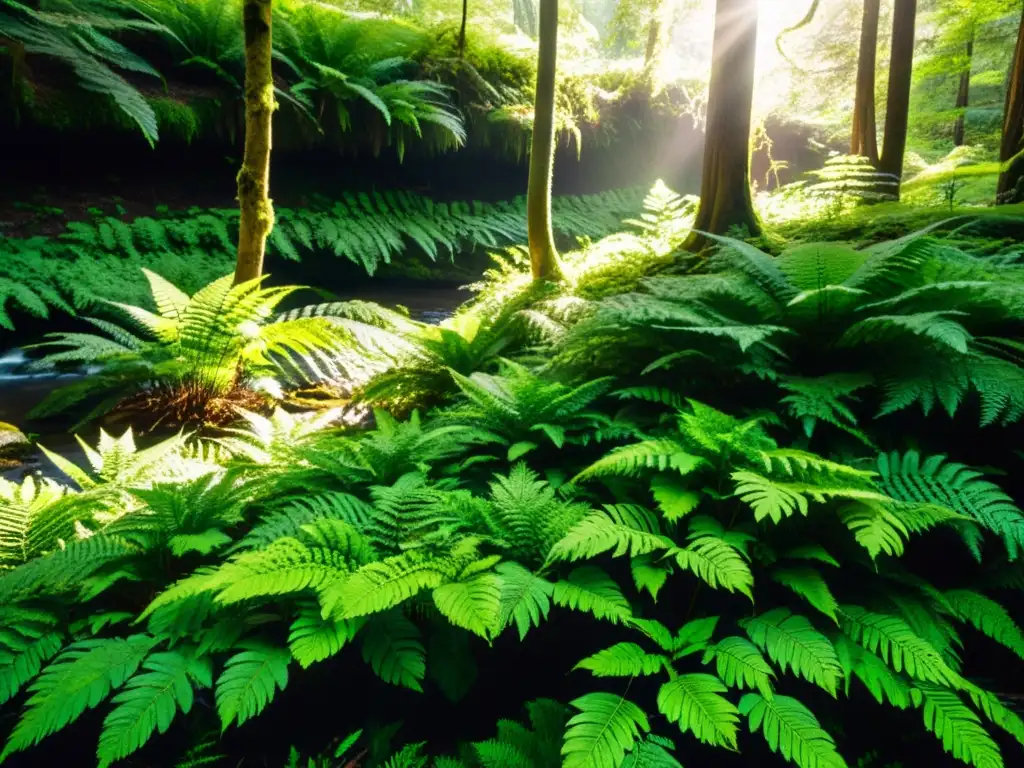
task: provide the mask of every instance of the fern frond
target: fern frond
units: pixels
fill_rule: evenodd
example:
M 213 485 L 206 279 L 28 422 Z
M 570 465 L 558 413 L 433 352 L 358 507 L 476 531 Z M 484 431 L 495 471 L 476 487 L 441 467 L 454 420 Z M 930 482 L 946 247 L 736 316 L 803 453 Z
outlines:
M 217 680 L 215 695 L 217 712 L 224 732 L 232 723 L 240 725 L 261 713 L 273 699 L 278 689 L 283 690 L 288 684 L 288 665 L 292 657 L 288 650 L 260 643 L 252 642 L 242 651 L 231 656 L 225 664 L 225 668 Z
M 410 688 L 417 691 L 423 690 L 420 683 L 426 673 L 425 650 L 420 640 L 420 631 L 396 609 L 389 612 L 375 615 L 370 618 L 364 631 L 362 653 L 364 661 L 370 664 L 374 672 L 385 682 Z
M 540 626 L 541 622 L 547 618 L 555 585 L 529 571 L 518 563 L 507 561 L 499 564 L 496 569 L 501 581 L 499 617 L 497 626 L 500 630 L 515 622 L 520 640 L 524 639 L 531 626 Z
M 819 571 L 809 567 L 790 567 L 774 569 L 771 573 L 771 578 L 791 590 L 810 604 L 814 608 L 830 618 L 834 623 L 839 624 L 837 616 L 838 604 L 827 584 Z
M 570 705 L 580 711 L 568 721 L 562 751 L 564 768 L 618 768 L 628 752 L 640 738 L 642 733 L 650 732 L 648 718 L 640 708 L 625 698 L 606 693 L 591 693 L 574 700 Z
M 552 599 L 556 605 L 591 614 L 600 619 L 606 619 L 614 623 L 623 623 L 631 617 L 631 607 L 618 586 L 603 570 L 593 566 L 583 566 L 572 571 L 567 578 L 554 584 Z
M 43 738 L 64 728 L 78 719 L 86 710 L 97 706 L 133 675 L 157 641 L 147 635 L 135 635 L 131 637 L 81 641 L 70 646 L 53 662 L 47 666 L 29 689 L 32 694 L 21 717 L 9 737 L 1 759 L 39 743 Z
M 682 475 L 686 475 L 700 468 L 705 464 L 704 460 L 686 451 L 680 443 L 670 439 L 654 439 L 614 449 L 608 454 L 579 473 L 571 482 L 578 482 L 596 477 L 619 476 L 637 476 L 645 470 L 651 469 L 661 471 L 675 470 Z
M 733 636 L 724 639 L 706 649 L 702 661 L 705 665 L 714 660 L 718 676 L 730 688 L 758 689 L 764 697 L 771 698 L 773 694 L 772 683 L 775 674 L 756 647 L 745 638 Z
M 1004 607 L 995 601 L 979 593 L 968 590 L 951 590 L 943 593 L 955 617 L 961 621 L 969 623 L 985 635 L 1009 649 L 1024 660 L 1024 633 Z
M 692 673 L 679 676 L 661 686 L 658 695 L 658 708 L 669 720 L 678 724 L 682 732 L 690 731 L 702 743 L 736 749 L 737 727 L 740 713 L 735 706 L 720 694 L 725 693 L 728 689 L 716 676 L 702 673 Z
M 657 674 L 665 669 L 669 662 L 667 656 L 648 654 L 636 643 L 622 642 L 594 654 L 578 662 L 574 669 L 587 669 L 596 677 L 631 677 Z
M 982 726 L 979 717 L 963 703 L 954 691 L 932 685 L 921 684 L 910 693 L 916 706 L 923 706 L 924 726 L 942 741 L 943 749 L 953 757 L 977 768 L 1002 768 L 1003 762 L 998 747 Z
M 813 713 L 797 700 L 787 696 L 776 695 L 769 699 L 757 693 L 749 693 L 744 695 L 739 704 L 739 712 L 749 718 L 749 727 L 752 732 L 761 731 L 771 750 L 794 762 L 800 768 L 846 768 L 846 764 L 837 751 L 833 738 L 822 728 Z
M 574 561 L 592 558 L 611 549 L 613 558 L 628 555 L 635 557 L 671 547 L 673 542 L 661 534 L 657 520 L 649 510 L 635 505 L 620 504 L 604 506 L 602 510 L 592 512 L 568 531 L 564 537 L 553 545 L 548 556 L 549 560 L 563 560 Z
M 298 614 L 290 626 L 288 642 L 292 656 L 302 668 L 307 668 L 313 664 L 327 659 L 336 654 L 354 638 L 364 622 L 359 619 L 340 619 L 322 618 L 320 606 L 314 602 L 303 602 L 299 607 Z
M 878 654 L 898 672 L 904 671 L 914 679 L 960 689 L 964 683 L 960 675 L 950 668 L 932 646 L 915 634 L 907 623 L 898 617 L 870 612 L 858 606 L 841 606 L 841 624 L 843 631 L 869 651 Z
M 768 655 L 770 659 L 784 671 L 791 668 L 794 673 L 821 687 L 834 696 L 842 671 L 835 649 L 827 637 L 817 631 L 805 617 L 795 614 L 784 608 L 777 608 L 763 614 L 743 621 L 742 626 L 754 644 Z
M 673 548 L 668 553 L 682 569 L 691 571 L 699 578 L 713 588 L 721 588 L 731 592 L 738 592 L 752 599 L 753 576 L 748 565 L 739 550 L 718 535 L 696 532 L 689 535 L 690 541 L 686 548 Z

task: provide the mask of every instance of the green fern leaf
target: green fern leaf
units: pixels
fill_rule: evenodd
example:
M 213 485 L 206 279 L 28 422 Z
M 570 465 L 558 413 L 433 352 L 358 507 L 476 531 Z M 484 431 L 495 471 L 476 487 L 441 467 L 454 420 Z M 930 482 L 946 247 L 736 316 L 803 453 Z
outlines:
M 772 683 L 775 673 L 756 647 L 745 638 L 733 636 L 724 639 L 705 650 L 702 662 L 705 665 L 715 660 L 717 674 L 728 687 L 735 688 L 758 689 L 765 698 L 771 698 L 773 694 Z
M 979 631 L 1024 659 L 1024 633 L 1014 621 L 1005 608 L 995 601 L 979 593 L 966 590 L 953 590 L 943 593 L 955 617 L 972 625 Z
M 114 708 L 105 719 L 97 753 L 100 768 L 104 768 L 140 749 L 156 732 L 165 733 L 170 726 L 179 708 L 184 714 L 188 714 L 193 704 L 193 683 L 208 687 L 212 685 L 211 666 L 208 659 L 198 660 L 186 654 L 171 651 L 150 655 L 143 664 L 145 672 L 133 676 L 122 691 L 113 698 Z
M 651 490 L 659 508 L 667 521 L 671 523 L 677 522 L 695 510 L 700 502 L 702 496 L 699 492 L 686 487 L 680 480 L 672 475 L 660 474 L 651 479 Z
M 790 589 L 838 625 L 839 621 L 836 614 L 838 604 L 821 574 L 815 569 L 807 567 L 791 567 L 775 569 L 771 573 L 771 578 L 775 581 Z
M 721 695 L 728 690 L 720 680 L 712 675 L 701 673 L 692 673 L 679 676 L 661 687 L 658 694 L 658 710 L 671 721 L 677 723 L 683 733 L 691 731 L 697 739 L 706 744 L 736 749 L 738 711 L 736 707 Z
M 944 750 L 955 758 L 978 768 L 1002 768 L 1003 762 L 998 747 L 982 726 L 979 717 L 963 703 L 954 691 L 932 685 L 924 684 L 917 687 L 911 694 L 916 706 L 923 706 L 924 726 L 940 739 Z
M 623 623 L 631 617 L 631 609 L 628 601 L 623 595 L 617 584 L 602 570 L 593 566 L 584 566 L 571 572 L 567 579 L 555 582 L 553 592 L 553 600 L 556 605 L 591 614 L 600 619 L 606 619 L 614 623 Z
M 514 622 L 517 628 L 520 640 L 524 639 L 531 626 L 540 626 L 541 622 L 547 618 L 554 589 L 554 585 L 515 562 L 505 561 L 495 568 L 501 580 L 501 589 L 498 628 L 503 629 Z
M 790 667 L 794 673 L 821 687 L 834 696 L 843 673 L 835 649 L 826 636 L 817 631 L 805 617 L 791 613 L 787 608 L 776 608 L 761 615 L 741 622 L 750 639 L 777 665 L 785 672 Z
M 563 768 L 619 768 L 628 751 L 632 749 L 642 734 L 650 731 L 648 718 L 640 708 L 625 698 L 606 693 L 591 693 L 574 700 L 570 705 L 580 711 L 567 722 L 564 742 L 561 752 L 564 757 Z
M 898 617 L 870 612 L 858 606 L 842 606 L 841 611 L 841 624 L 843 631 L 869 651 L 877 654 L 897 672 L 904 671 L 914 679 L 955 688 L 963 687 L 963 678 L 945 663 L 937 651 L 927 642 L 915 634 L 909 625 Z
M 363 658 L 380 678 L 386 682 L 422 691 L 420 683 L 426 673 L 425 650 L 420 640 L 419 629 L 395 609 L 388 612 L 372 616 L 363 634 Z
M 862 502 L 847 505 L 840 510 L 839 516 L 841 521 L 852 531 L 857 542 L 867 550 L 873 560 L 881 553 L 897 557 L 903 554 L 905 540 L 909 538 L 910 533 L 906 525 L 887 505 L 874 503 Z
M 631 559 L 630 566 L 635 586 L 641 592 L 645 590 L 650 594 L 653 600 L 657 602 L 658 594 L 665 584 L 671 571 L 670 565 L 658 560 L 652 555 L 643 555 Z
M 490 639 L 497 632 L 502 606 L 502 581 L 495 573 L 480 573 L 468 579 L 447 583 L 433 590 L 433 600 L 438 609 L 453 625 L 463 628 L 486 639 Z
M 983 712 L 986 718 L 1015 738 L 1020 745 L 1024 747 L 1024 722 L 1018 714 L 1010 709 L 993 693 L 971 686 L 966 690 L 976 708 Z
M 339 583 L 338 589 L 324 594 L 324 609 L 326 614 L 332 611 L 342 618 L 353 618 L 382 612 L 398 605 L 422 591 L 439 587 L 450 575 L 450 564 L 444 559 L 432 557 L 414 550 L 380 561 L 370 563 L 362 567 L 345 580 Z
M 0 690 L 0 706 L 16 696 L 24 685 L 38 674 L 43 665 L 57 654 L 64 645 L 64 633 L 57 628 L 58 619 L 49 613 L 17 607 L 8 607 L 0 611 Z
M 292 656 L 302 668 L 307 668 L 313 664 L 327 659 L 336 654 L 353 639 L 364 623 L 362 619 L 346 619 L 338 620 L 322 617 L 320 606 L 315 603 L 304 602 L 300 605 L 298 615 L 291 624 L 288 642 Z
M 846 764 L 837 751 L 833 738 L 821 728 L 817 719 L 802 703 L 788 696 L 776 695 L 769 699 L 755 693 L 744 694 L 739 704 L 739 712 L 749 717 L 749 727 L 752 732 L 761 731 L 771 750 L 776 753 L 781 752 L 784 758 L 793 762 L 800 768 L 845 768 Z
M 628 642 L 622 642 L 594 654 L 580 661 L 574 669 L 587 669 L 596 677 L 631 677 L 657 674 L 666 669 L 670 661 L 666 656 L 648 654 L 638 645 Z
M 674 470 L 681 475 L 687 475 L 705 465 L 705 460 L 686 451 L 684 447 L 676 441 L 668 439 L 655 439 L 617 448 L 582 471 L 570 482 L 574 483 L 596 477 L 617 476 L 636 476 L 645 470 L 652 469 L 660 471 Z
M 251 643 L 242 651 L 229 658 L 216 684 L 215 701 L 223 732 L 233 723 L 240 725 L 261 713 L 273 699 L 278 689 L 284 689 L 288 682 L 288 665 L 292 657 L 288 650 L 259 643 Z
M 64 728 L 75 721 L 88 709 L 98 706 L 113 690 L 118 688 L 133 674 L 156 643 L 156 639 L 143 635 L 136 635 L 125 639 L 85 640 L 72 645 L 47 667 L 29 689 L 31 694 L 24 713 L 12 732 L 0 760 L 39 743 L 43 738 Z
M 691 540 L 685 549 L 674 548 L 667 554 L 674 558 L 679 567 L 689 570 L 714 589 L 721 588 L 731 592 L 738 592 L 753 600 L 752 590 L 753 576 L 747 563 L 739 551 L 721 537 L 711 534 L 691 534 Z
M 613 558 L 626 555 L 639 556 L 672 546 L 672 541 L 661 535 L 656 518 L 647 509 L 634 505 L 619 504 L 615 505 L 605 505 L 601 511 L 594 511 L 569 530 L 563 538 L 554 544 L 549 553 L 549 560 L 563 560 L 574 561 L 593 558 L 602 553 L 612 551 Z

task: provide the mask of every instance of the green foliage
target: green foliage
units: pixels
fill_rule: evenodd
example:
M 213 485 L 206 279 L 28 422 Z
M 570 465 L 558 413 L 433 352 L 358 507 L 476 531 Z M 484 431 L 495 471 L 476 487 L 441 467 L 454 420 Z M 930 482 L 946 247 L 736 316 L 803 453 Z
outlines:
M 802 703 L 788 696 L 776 695 L 770 698 L 754 693 L 748 693 L 740 700 L 739 712 L 748 717 L 751 732 L 760 730 L 772 751 L 778 752 L 801 768 L 838 768 L 847 765 L 836 750 L 835 743 L 831 736 L 821 728 L 816 718 Z
M 287 668 L 290 660 L 288 650 L 255 644 L 229 657 L 216 683 L 216 700 L 217 712 L 224 730 L 234 723 L 240 725 L 259 714 L 273 699 L 277 690 L 286 687 L 288 680 Z
M 613 766 L 621 764 L 626 754 L 640 738 L 641 734 L 650 730 L 648 719 L 641 709 L 625 698 L 606 693 L 591 693 L 574 700 L 570 705 L 580 711 L 568 721 L 562 752 L 565 766 Z

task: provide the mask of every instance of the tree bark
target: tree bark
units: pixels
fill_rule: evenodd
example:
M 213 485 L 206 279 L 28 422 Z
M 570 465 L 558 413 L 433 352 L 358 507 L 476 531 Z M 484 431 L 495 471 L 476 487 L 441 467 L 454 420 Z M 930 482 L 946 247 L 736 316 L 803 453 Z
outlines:
M 901 178 L 906 147 L 913 60 L 914 53 L 917 0 L 895 0 L 887 105 L 882 153 L 879 162 L 879 169 L 883 172 Z M 899 198 L 899 184 L 894 194 Z
M 468 11 L 468 0 L 462 0 L 462 12 L 460 29 L 458 39 L 458 49 L 459 57 L 462 58 L 464 54 L 466 41 L 466 34 Z
M 877 61 L 877 49 L 880 6 L 880 0 L 864 0 L 864 5 L 860 43 L 851 144 L 851 154 L 866 157 L 877 166 L 879 158 L 878 154 L 875 103 L 875 77 Z
M 958 112 L 953 128 L 953 142 L 955 147 L 963 146 L 965 141 L 966 111 L 969 104 L 970 85 L 974 43 L 973 34 L 966 44 L 966 61 L 965 68 L 961 73 L 955 107 Z
M 997 190 L 997 201 L 1010 203 L 1024 200 L 1024 159 L 1018 156 L 1024 151 L 1024 16 L 1023 14 L 1010 72 L 1010 76 L 1005 105 L 1000 157 L 1001 164 L 1011 164 L 1004 168 L 999 178 Z
M 242 167 L 237 175 L 238 195 L 240 210 L 240 229 L 235 278 L 236 284 L 259 277 L 262 273 L 266 240 L 274 224 L 273 208 L 269 195 L 269 182 L 272 114 L 275 108 L 272 69 L 272 0 L 243 0 L 243 20 L 246 70 L 245 79 L 245 135 Z
M 554 242 L 551 220 L 551 192 L 555 131 L 555 88 L 557 49 L 558 0 L 540 0 L 539 15 L 539 37 L 537 79 L 529 172 L 527 204 L 528 241 L 531 260 L 531 270 L 534 280 L 559 281 L 563 279 Z
M 752 236 L 760 235 L 761 227 L 753 208 L 750 185 L 750 138 L 757 35 L 758 0 L 717 0 L 707 114 L 705 147 L 700 201 L 693 232 L 684 246 L 690 251 L 700 251 L 709 244 L 702 232 L 721 235 L 736 227 L 744 228 Z

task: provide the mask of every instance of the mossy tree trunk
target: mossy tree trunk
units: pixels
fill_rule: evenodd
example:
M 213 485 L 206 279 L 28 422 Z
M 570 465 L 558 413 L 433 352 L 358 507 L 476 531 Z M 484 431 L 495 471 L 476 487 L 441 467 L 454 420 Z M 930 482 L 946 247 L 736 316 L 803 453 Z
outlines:
M 1024 151 L 1024 15 L 1022 15 L 1017 41 L 1011 68 L 1005 104 L 1002 139 L 1000 153 L 1000 161 L 1007 165 L 1000 175 L 997 190 L 997 201 L 1007 203 L 1024 201 L 1024 160 L 1021 156 Z
M 956 147 L 963 146 L 965 139 L 966 117 L 966 110 L 969 105 L 971 70 L 973 59 L 974 40 L 972 32 L 971 38 L 967 41 L 965 50 L 966 56 L 964 67 L 961 73 L 955 106 L 958 113 L 953 128 L 953 142 Z
M 880 171 L 900 178 L 902 173 L 906 147 L 915 38 L 917 0 L 895 0 L 887 102 L 883 146 L 879 164 Z M 899 185 L 895 193 L 899 198 Z
M 554 242 L 551 219 L 551 191 L 555 136 L 555 91 L 557 48 L 558 0 L 540 0 L 537 80 L 529 171 L 527 202 L 528 241 L 531 260 L 531 269 L 534 280 L 558 281 L 563 278 Z
M 751 121 L 757 34 L 758 0 L 717 0 L 706 128 L 706 139 L 700 202 L 693 232 L 685 245 L 688 250 L 699 251 L 709 244 L 701 232 L 724 235 L 733 227 L 745 228 L 750 235 L 760 235 L 761 227 L 753 208 L 749 178 Z
M 240 213 L 240 228 L 235 279 L 236 284 L 259 277 L 262 273 L 266 240 L 274 224 L 273 208 L 269 195 L 269 182 L 272 114 L 275 108 L 272 69 L 272 0 L 243 0 L 243 17 L 245 52 L 245 132 L 243 162 L 237 178 Z
M 856 85 L 851 146 L 851 154 L 868 158 L 877 165 L 879 158 L 878 154 L 875 101 L 875 83 L 880 5 L 880 0 L 864 0 Z

